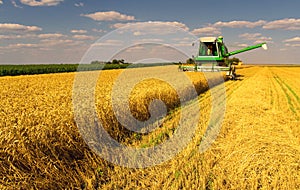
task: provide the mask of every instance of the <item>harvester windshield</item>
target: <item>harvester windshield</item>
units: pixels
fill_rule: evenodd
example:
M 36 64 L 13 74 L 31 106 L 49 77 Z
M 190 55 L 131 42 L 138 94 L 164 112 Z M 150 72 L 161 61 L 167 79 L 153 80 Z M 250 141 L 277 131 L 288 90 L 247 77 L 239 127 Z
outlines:
M 216 45 L 216 43 L 212 42 L 200 42 L 199 52 L 199 56 L 218 56 L 218 49 Z

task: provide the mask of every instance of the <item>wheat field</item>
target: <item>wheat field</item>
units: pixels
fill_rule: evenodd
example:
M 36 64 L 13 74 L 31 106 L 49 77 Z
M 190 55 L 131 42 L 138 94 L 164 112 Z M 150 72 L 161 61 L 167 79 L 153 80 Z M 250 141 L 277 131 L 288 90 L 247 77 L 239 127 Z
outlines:
M 211 95 L 205 75 L 198 73 L 185 73 L 193 85 L 197 95 L 195 102 L 200 106 L 201 114 L 193 137 L 186 147 L 171 159 L 158 165 L 145 168 L 129 168 L 112 164 L 93 152 L 83 139 L 77 128 L 72 101 L 72 93 L 74 81 L 76 77 L 75 73 L 54 74 L 8 77 L 0 77 L 0 189 L 300 189 L 300 90 L 299 77 L 300 67 L 272 67 L 254 66 L 238 69 L 238 81 L 225 81 L 226 99 L 226 111 L 220 132 L 216 140 L 206 152 L 199 152 L 199 147 L 208 125 L 212 108 Z M 115 139 L 128 146 L 137 147 L 153 147 L 173 137 L 180 118 L 180 114 L 184 108 L 176 90 L 169 83 L 154 78 L 141 81 L 135 85 L 128 98 L 132 115 L 139 120 L 146 120 L 150 117 L 148 107 L 153 99 L 159 99 L 165 103 L 167 110 L 167 115 L 163 123 L 153 132 L 141 135 L 125 129 L 114 116 L 111 102 L 113 86 L 117 79 L 122 74 L 123 70 L 101 71 L 95 91 L 95 103 L 98 115 L 108 133 Z M 125 77 L 130 81 L 130 76 L 135 77 L 153 72 L 157 72 L 179 85 L 182 96 L 189 97 L 190 91 L 176 76 L 177 68 L 169 65 L 169 67 L 133 69 Z M 211 79 L 217 88 L 218 80 Z M 122 93 L 122 89 L 117 89 L 115 93 Z

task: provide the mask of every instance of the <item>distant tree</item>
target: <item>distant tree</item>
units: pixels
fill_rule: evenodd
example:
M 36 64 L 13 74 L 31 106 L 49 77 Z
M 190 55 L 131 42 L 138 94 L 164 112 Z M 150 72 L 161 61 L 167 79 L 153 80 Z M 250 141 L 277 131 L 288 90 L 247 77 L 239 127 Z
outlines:
M 97 61 L 92 61 L 91 64 L 99 64 L 101 62 Z
M 118 59 L 113 59 L 111 63 L 112 64 L 125 64 L 125 60 L 124 59 L 116 60 Z
M 194 64 L 195 63 L 194 59 L 190 58 L 186 60 L 186 63 L 189 64 Z
M 119 64 L 119 60 L 115 59 L 113 59 L 112 62 L 112 64 Z

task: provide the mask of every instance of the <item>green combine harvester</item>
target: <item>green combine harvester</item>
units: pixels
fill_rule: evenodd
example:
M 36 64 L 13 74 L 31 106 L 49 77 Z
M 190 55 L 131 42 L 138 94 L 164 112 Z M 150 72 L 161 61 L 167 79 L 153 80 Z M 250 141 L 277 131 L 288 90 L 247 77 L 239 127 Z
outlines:
M 267 43 L 262 43 L 244 48 L 239 50 L 229 52 L 223 41 L 223 37 L 219 36 L 218 38 L 214 37 L 206 37 L 200 38 L 200 43 L 198 55 L 195 57 L 193 57 L 195 65 L 185 65 L 183 64 L 179 66 L 179 70 L 182 71 L 205 72 L 226 72 L 227 77 L 228 75 L 233 81 L 236 77 L 235 69 L 234 65 L 228 61 L 229 56 L 230 56 L 251 50 L 262 47 L 266 50 L 267 48 Z

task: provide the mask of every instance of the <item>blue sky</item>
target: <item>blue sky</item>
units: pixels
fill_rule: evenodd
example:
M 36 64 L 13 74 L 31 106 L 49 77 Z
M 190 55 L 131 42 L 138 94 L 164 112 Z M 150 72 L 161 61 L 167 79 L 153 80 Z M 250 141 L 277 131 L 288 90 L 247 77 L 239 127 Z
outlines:
M 238 55 L 245 63 L 300 63 L 300 15 L 299 10 L 300 0 L 280 1 L 263 0 L 241 1 L 234 0 L 220 1 L 197 1 L 189 0 L 185 1 L 155 0 L 148 1 L 142 0 L 78 0 L 74 1 L 68 0 L 0 0 L 0 64 L 57 63 L 72 63 L 79 62 L 87 50 L 100 38 L 108 35 L 113 31 L 129 24 L 139 23 L 139 27 L 151 21 L 156 23 L 156 33 L 162 33 L 166 28 L 164 24 L 172 25 L 182 28 L 186 31 L 198 37 L 222 35 L 230 51 L 264 41 L 268 43 L 269 47 L 268 51 L 256 50 Z

